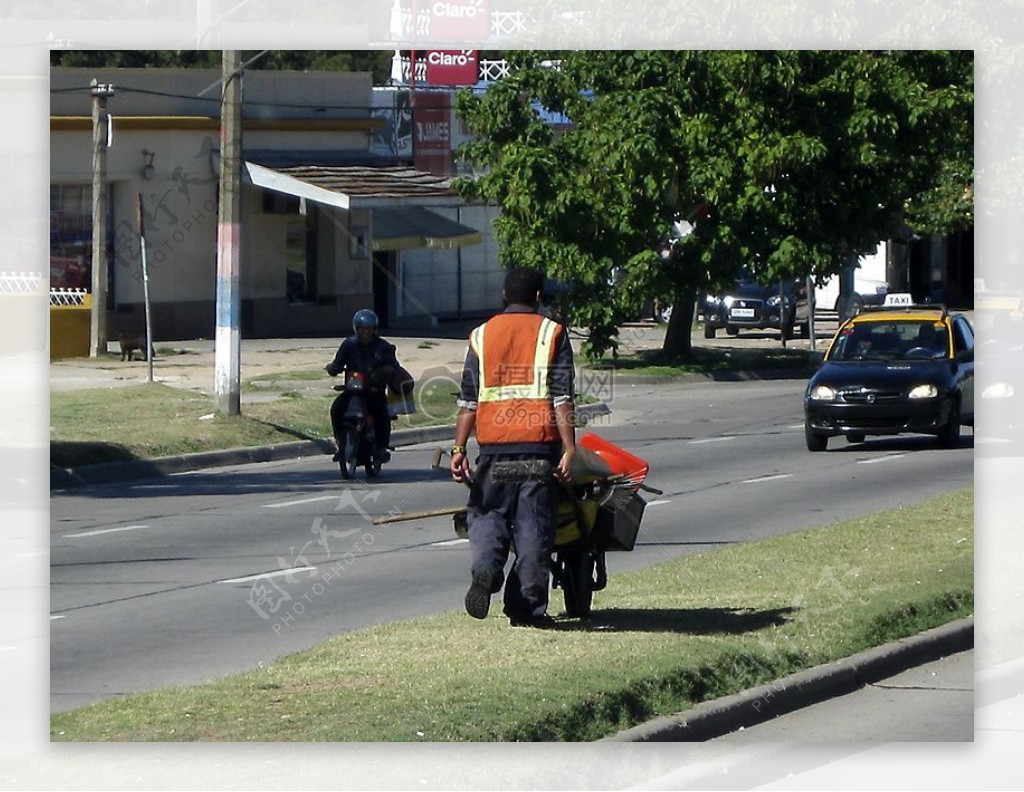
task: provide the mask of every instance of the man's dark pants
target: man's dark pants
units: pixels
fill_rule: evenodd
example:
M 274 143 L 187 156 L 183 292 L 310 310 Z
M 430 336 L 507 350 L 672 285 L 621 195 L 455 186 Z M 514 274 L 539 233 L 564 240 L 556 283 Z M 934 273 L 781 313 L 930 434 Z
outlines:
M 530 480 L 520 483 L 495 483 L 491 475 L 493 462 L 545 458 L 537 455 L 501 455 L 481 454 L 477 462 L 467 513 L 471 554 L 471 574 L 491 571 L 492 593 L 500 589 L 505 565 L 513 542 L 515 549 L 515 559 L 505 582 L 504 597 L 504 612 L 514 620 L 531 620 L 545 615 L 548 602 L 550 579 L 550 555 L 553 548 L 555 512 L 559 485 L 551 478 Z
M 390 442 L 391 424 L 387 407 L 387 400 L 382 391 L 368 390 L 363 393 L 365 407 L 374 416 L 374 424 L 375 436 L 377 445 L 383 448 L 389 448 Z M 342 391 L 335 399 L 330 410 L 330 414 L 334 436 L 340 447 L 341 431 L 344 425 L 343 417 L 350 401 L 352 393 Z

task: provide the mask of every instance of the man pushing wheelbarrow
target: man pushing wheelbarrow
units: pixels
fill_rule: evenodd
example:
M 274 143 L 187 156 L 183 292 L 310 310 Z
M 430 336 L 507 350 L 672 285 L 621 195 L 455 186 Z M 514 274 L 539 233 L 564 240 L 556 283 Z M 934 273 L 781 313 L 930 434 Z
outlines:
M 583 617 L 589 613 L 591 592 L 605 584 L 603 549 L 593 543 L 594 530 L 599 530 L 601 507 L 606 511 L 613 495 L 626 497 L 613 514 L 634 515 L 634 539 L 644 500 L 620 487 L 624 480 L 609 468 L 587 471 L 587 480 L 575 486 L 577 448 L 575 435 L 573 354 L 566 327 L 538 313 L 544 281 L 542 274 L 530 269 L 510 269 L 506 276 L 503 294 L 507 309 L 471 331 L 462 377 L 450 470 L 453 480 L 471 485 L 465 517 L 471 553 L 471 582 L 464 599 L 467 614 L 480 620 L 488 616 L 492 595 L 503 589 L 503 611 L 513 626 L 549 628 L 555 623 L 547 611 L 552 568 L 556 583 L 565 590 L 567 614 Z M 466 447 L 474 430 L 480 453 L 474 470 L 470 465 Z M 555 541 L 561 514 L 565 537 Z M 505 566 L 514 547 L 514 560 L 506 576 Z M 637 486 L 648 468 L 644 465 Z
M 471 484 L 467 518 L 471 556 L 471 583 L 465 597 L 466 612 L 481 620 L 488 615 L 492 595 L 504 587 L 503 610 L 513 626 L 550 627 L 554 622 L 547 612 L 550 583 L 549 560 L 553 547 L 559 483 L 569 484 L 576 449 L 574 419 L 574 360 L 566 328 L 538 313 L 544 281 L 539 271 L 516 268 L 506 274 L 503 295 L 507 309 L 471 331 L 462 379 L 450 469 L 453 480 Z M 471 469 L 466 446 L 474 430 L 480 453 L 475 469 Z M 533 472 L 512 480 L 499 474 L 512 464 Z M 513 543 L 516 555 L 506 577 L 504 569 Z

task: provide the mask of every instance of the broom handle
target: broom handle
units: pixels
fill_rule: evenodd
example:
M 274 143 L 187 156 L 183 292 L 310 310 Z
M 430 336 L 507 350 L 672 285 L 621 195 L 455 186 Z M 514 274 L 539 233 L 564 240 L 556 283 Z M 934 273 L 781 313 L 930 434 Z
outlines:
M 390 515 L 384 515 L 373 519 L 372 524 L 377 525 L 421 519 L 437 516 L 452 515 L 457 513 L 466 511 L 466 506 L 460 507 L 450 507 L 446 508 L 402 513 Z

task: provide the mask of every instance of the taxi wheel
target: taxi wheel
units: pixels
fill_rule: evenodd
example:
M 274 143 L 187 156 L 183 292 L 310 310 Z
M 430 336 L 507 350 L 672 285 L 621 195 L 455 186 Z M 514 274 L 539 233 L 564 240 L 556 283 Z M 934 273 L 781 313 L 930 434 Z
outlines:
M 954 404 L 950 411 L 949 419 L 946 424 L 942 427 L 938 434 L 938 441 L 940 445 L 945 448 L 954 448 L 958 446 L 960 441 L 960 408 L 959 404 Z
M 805 440 L 807 449 L 812 452 L 819 452 L 827 450 L 828 442 L 828 435 L 822 434 L 814 431 L 809 424 L 805 423 Z

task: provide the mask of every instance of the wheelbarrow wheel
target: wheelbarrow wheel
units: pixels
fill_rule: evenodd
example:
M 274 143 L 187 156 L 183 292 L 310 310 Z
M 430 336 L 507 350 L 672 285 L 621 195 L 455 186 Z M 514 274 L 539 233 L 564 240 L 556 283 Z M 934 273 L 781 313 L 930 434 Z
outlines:
M 589 551 L 583 547 L 558 553 L 558 562 L 562 571 L 562 585 L 566 615 L 570 617 L 584 618 L 590 615 L 593 595 L 594 560 Z

